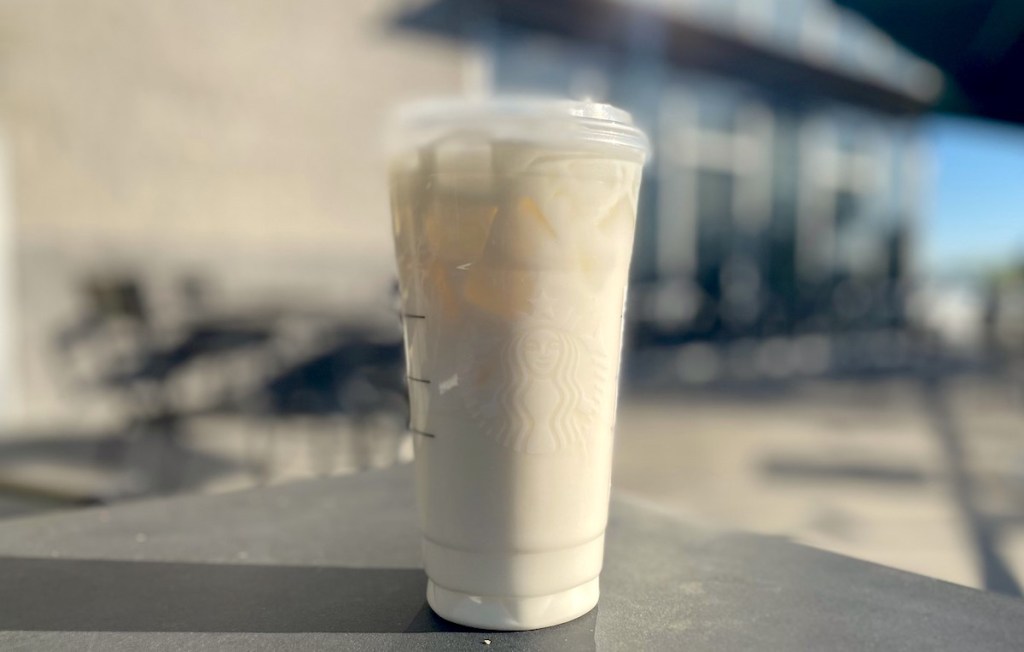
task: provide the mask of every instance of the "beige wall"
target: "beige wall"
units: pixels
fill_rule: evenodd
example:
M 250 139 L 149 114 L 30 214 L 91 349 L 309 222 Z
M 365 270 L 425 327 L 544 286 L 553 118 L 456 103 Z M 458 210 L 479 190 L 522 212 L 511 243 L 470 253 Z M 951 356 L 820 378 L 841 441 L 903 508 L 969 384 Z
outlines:
M 339 304 L 381 292 L 391 273 L 386 194 L 379 150 L 380 130 L 388 109 L 402 99 L 459 90 L 461 63 L 457 49 L 390 28 L 395 3 L 353 0 L 8 0 L 0 5 L 0 122 L 8 135 L 12 158 L 21 385 L 29 414 L 53 411 L 64 399 L 51 378 L 61 366 L 50 350 L 54 329 L 74 316 L 74 280 L 98 268 L 125 267 L 156 275 L 191 269 L 209 274 L 223 287 L 254 295 L 310 293 Z
M 14 345 L 15 339 L 12 326 L 15 319 L 13 277 L 15 252 L 14 243 L 13 212 L 11 202 L 11 178 L 5 134 L 0 130 L 0 426 L 17 417 L 16 411 L 20 401 L 15 394 L 20 388 L 16 385 Z

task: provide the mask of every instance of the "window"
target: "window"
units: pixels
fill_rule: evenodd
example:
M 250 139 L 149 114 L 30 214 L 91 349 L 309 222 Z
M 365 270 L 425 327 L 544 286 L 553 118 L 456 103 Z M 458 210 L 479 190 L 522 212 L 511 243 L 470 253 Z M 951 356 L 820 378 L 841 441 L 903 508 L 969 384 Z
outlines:
M 567 44 L 562 40 L 525 33 L 506 28 L 494 37 L 493 83 L 496 91 L 549 94 L 606 101 L 609 89 L 606 51 Z
M 892 165 L 883 131 L 877 122 L 844 114 L 821 115 L 807 122 L 802 129 L 797 230 L 797 261 L 802 281 L 813 283 L 847 278 L 873 276 L 886 265 L 884 254 L 889 226 L 885 219 Z
M 739 100 L 732 95 L 711 91 L 701 95 L 698 104 L 698 126 L 702 132 L 715 132 L 731 134 L 737 130 L 737 118 L 739 107 Z
M 696 274 L 703 289 L 714 296 L 717 292 L 719 272 L 724 260 L 740 248 L 757 249 L 753 244 L 766 234 L 772 202 L 772 114 L 768 107 L 752 99 L 743 89 L 703 78 L 681 80 L 680 89 L 687 89 L 671 95 L 662 106 L 661 144 L 663 159 L 657 170 L 659 178 L 659 196 L 657 230 L 658 269 L 664 275 Z
M 717 298 L 719 292 L 719 279 L 722 265 L 733 245 L 733 212 L 732 208 L 736 182 L 735 177 L 727 172 L 712 170 L 700 170 L 697 174 L 697 269 L 698 283 L 706 293 Z

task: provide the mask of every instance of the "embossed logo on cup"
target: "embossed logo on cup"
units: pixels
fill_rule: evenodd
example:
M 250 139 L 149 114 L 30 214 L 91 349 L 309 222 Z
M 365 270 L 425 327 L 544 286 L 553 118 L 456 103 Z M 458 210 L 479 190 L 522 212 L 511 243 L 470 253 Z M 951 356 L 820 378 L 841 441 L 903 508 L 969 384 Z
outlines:
M 542 454 L 573 448 L 584 448 L 597 422 L 600 389 L 605 386 L 608 364 L 596 338 L 579 325 L 595 323 L 593 319 L 560 311 L 542 296 L 534 314 L 522 317 L 498 339 L 489 328 L 477 329 L 476 337 L 493 338 L 492 347 L 473 345 L 469 350 L 493 352 L 489 359 L 468 361 L 474 388 L 465 394 L 469 409 L 485 433 L 502 445 L 523 453 Z

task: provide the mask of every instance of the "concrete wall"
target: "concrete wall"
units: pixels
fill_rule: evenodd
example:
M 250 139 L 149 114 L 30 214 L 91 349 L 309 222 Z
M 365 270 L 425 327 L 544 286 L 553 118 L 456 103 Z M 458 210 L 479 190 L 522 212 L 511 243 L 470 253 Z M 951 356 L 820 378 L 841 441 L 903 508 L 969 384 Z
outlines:
M 391 105 L 420 95 L 456 92 L 461 84 L 461 57 L 454 48 L 393 30 L 388 23 L 395 3 L 367 0 L 89 0 L 7 0 L 0 7 L 0 118 L 7 129 L 13 174 L 15 256 L 18 369 L 28 416 L 68 414 L 68 394 L 60 387 L 61 359 L 53 354 L 54 333 L 76 315 L 76 286 L 85 275 L 114 268 L 165 278 L 184 271 L 201 272 L 217 282 L 224 294 L 238 300 L 284 298 L 357 305 L 381 295 L 391 276 L 386 187 L 379 148 L 380 130 Z
M 14 325 L 15 320 L 14 303 L 14 233 L 10 169 L 5 134 L 0 129 L 0 426 L 13 421 L 19 413 L 20 394 L 17 380 L 14 344 L 15 340 Z

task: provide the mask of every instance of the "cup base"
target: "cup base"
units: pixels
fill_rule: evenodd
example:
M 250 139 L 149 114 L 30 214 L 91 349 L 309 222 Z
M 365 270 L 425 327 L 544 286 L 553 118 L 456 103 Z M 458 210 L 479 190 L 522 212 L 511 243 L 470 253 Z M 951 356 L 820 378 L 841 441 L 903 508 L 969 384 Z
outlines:
M 537 629 L 561 624 L 582 616 L 595 607 L 599 598 L 599 579 L 595 578 L 585 583 L 567 590 L 547 595 L 524 597 L 506 597 L 476 596 L 443 588 L 428 580 L 427 599 L 430 606 L 440 617 L 458 624 L 483 629 L 514 631 Z

